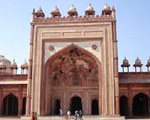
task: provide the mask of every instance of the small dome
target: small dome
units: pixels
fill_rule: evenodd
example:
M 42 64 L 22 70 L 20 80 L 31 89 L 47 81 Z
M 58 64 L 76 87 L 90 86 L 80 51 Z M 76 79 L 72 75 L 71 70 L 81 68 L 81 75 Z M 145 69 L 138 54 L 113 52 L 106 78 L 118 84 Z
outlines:
M 35 13 L 43 13 L 43 11 L 41 7 L 39 7 L 39 10 Z
M 141 60 L 137 57 L 136 61 L 135 59 L 135 64 L 141 64 Z
M 54 12 L 59 12 L 59 8 L 58 10 L 57 6 L 51 11 Z
M 91 5 L 90 3 L 88 7 L 87 6 L 87 11 L 93 11 L 94 10 L 92 6 Z
M 14 58 L 12 65 L 11 63 L 10 68 L 14 68 L 17 69 L 18 67 L 17 66 L 17 62 L 16 64 L 15 60 Z
M 121 67 L 129 67 L 130 65 L 127 59 L 126 60 L 126 56 L 123 61 L 123 65 L 122 63 Z
M 77 10 L 76 9 L 73 4 L 72 6 L 69 10 L 69 12 L 73 12 Z
M 0 55 L 0 63 L 2 63 L 6 65 L 10 65 L 11 64 L 10 60 L 6 59 L 3 55 Z
M 127 59 L 126 60 L 126 56 L 123 61 L 123 64 L 128 64 L 129 63 Z
M 110 7 L 106 4 L 103 8 L 103 10 L 110 10 Z
M 135 59 L 135 64 L 132 66 L 136 67 L 140 67 L 144 64 L 142 64 L 140 59 L 137 57 L 136 61 Z
M 28 68 L 28 62 L 27 64 L 26 59 L 23 64 L 22 63 L 21 68 Z

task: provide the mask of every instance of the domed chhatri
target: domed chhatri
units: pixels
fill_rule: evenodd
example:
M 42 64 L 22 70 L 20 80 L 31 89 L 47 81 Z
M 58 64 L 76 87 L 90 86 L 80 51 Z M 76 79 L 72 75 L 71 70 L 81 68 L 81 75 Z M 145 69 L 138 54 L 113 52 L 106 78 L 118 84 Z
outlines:
M 77 16 L 78 14 L 76 9 L 73 4 L 72 6 L 69 10 L 68 15 L 71 16 Z
M 137 56 L 137 59 L 135 61 L 135 65 L 140 65 L 141 67 L 142 63 L 141 65 L 141 61 Z
M 102 14 L 103 15 L 111 15 L 112 11 L 108 5 L 107 4 L 103 7 Z
M 14 69 L 18 69 L 17 64 L 15 61 L 15 60 L 14 58 L 12 65 L 11 63 L 10 68 Z
M 28 64 L 25 59 L 24 62 L 21 66 L 22 69 L 28 68 Z
M 52 16 L 55 17 L 61 16 L 61 14 L 58 8 L 56 7 L 58 6 L 56 6 L 51 13 Z
M 106 4 L 103 8 L 103 10 L 110 10 L 110 8 L 107 4 L 106 2 Z
M 12 64 L 11 63 L 10 60 L 6 59 L 3 55 L 0 55 L 0 63 L 2 63 L 7 66 L 8 65 Z
M 89 6 L 88 5 L 86 12 L 85 10 L 85 15 L 95 15 L 95 13 L 94 9 L 91 5 L 90 3 Z
M 135 67 L 135 72 L 137 72 L 137 69 L 136 68 L 139 67 L 140 69 L 140 73 L 142 71 L 141 67 L 142 67 L 143 64 L 142 64 L 140 59 L 137 57 L 136 61 L 135 59 L 135 64 L 133 66 Z
M 126 60 L 126 56 L 123 61 L 123 64 L 120 66 L 125 67 L 129 67 L 130 65 L 127 59 Z
M 124 68 L 127 68 L 127 72 L 129 72 L 129 69 L 130 65 L 127 59 L 125 58 L 127 57 L 125 57 L 121 66 L 124 73 Z
M 39 17 L 45 17 L 45 15 L 41 7 L 39 7 L 38 11 L 33 14 L 38 18 Z

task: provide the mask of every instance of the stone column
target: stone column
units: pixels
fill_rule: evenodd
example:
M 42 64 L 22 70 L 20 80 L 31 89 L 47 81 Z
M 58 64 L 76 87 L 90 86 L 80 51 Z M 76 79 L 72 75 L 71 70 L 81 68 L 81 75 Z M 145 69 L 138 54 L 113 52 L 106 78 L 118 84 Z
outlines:
M 132 101 L 133 97 L 131 96 L 133 96 L 131 92 L 131 86 L 130 84 L 128 89 L 129 93 L 128 91 L 129 100 L 128 98 L 129 104 L 129 116 L 133 116 L 132 111 Z
M 115 92 L 114 90 L 115 98 L 115 115 L 119 115 L 120 114 L 119 111 L 120 113 L 119 108 L 119 85 L 118 70 L 118 48 L 117 44 L 118 40 L 117 42 L 116 29 L 116 21 L 114 21 L 112 25 L 112 30 L 113 28 L 112 32 L 113 30 L 113 56 L 114 60 L 113 58 L 114 63 L 113 61 L 114 71 L 114 80 Z
M 22 115 L 22 104 L 23 100 L 22 95 L 22 87 L 20 85 L 19 88 L 20 89 L 18 99 L 19 97 L 18 101 L 19 99 L 19 103 L 18 106 L 19 104 L 18 109 L 18 115 Z
M 32 111 L 30 111 L 31 107 L 31 93 L 32 79 L 32 66 L 33 52 L 33 44 L 34 30 L 34 25 L 31 24 L 30 40 L 30 44 L 29 59 L 28 74 L 28 78 L 27 91 L 27 98 L 26 111 L 26 115 L 30 115 Z

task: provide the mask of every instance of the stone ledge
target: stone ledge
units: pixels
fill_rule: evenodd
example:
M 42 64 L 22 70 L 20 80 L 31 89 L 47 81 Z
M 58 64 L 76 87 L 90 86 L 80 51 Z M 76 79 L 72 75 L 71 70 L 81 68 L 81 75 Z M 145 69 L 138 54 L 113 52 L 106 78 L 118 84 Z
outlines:
M 82 120 L 125 120 L 125 117 L 123 116 L 84 116 L 83 115 Z M 64 117 L 66 116 L 40 116 L 39 115 L 38 120 L 65 120 L 67 119 Z M 27 120 L 28 118 L 28 120 L 31 118 L 29 117 L 22 116 L 21 119 L 22 120 Z M 70 116 L 72 117 L 69 119 L 66 120 L 69 120 L 74 120 L 74 116 Z M 78 120 L 80 120 L 79 118 Z

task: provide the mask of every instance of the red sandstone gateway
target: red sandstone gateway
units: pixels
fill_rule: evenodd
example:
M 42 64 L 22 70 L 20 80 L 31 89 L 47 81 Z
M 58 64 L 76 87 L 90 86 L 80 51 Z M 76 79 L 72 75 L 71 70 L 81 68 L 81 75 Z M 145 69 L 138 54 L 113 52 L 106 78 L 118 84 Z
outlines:
M 124 119 L 124 117 L 118 117 L 119 115 L 128 116 L 146 116 L 150 114 L 149 103 L 150 91 L 149 93 L 150 83 L 150 77 L 149 73 L 150 63 L 149 59 L 147 64 L 148 72 L 142 72 L 142 64 L 138 57 L 134 64 L 135 72 L 129 72 L 129 67 L 130 65 L 126 57 L 121 66 L 123 68 L 123 72 L 118 73 L 118 57 L 116 29 L 116 20 L 114 7 L 111 8 L 107 5 L 105 5 L 101 15 L 96 15 L 93 7 L 90 4 L 85 12 L 85 16 L 79 16 L 76 9 L 73 5 L 68 12 L 68 16 L 62 17 L 60 12 L 57 7 L 51 12 L 52 16 L 50 17 L 45 17 L 45 14 L 40 7 L 36 13 L 34 9 L 32 15 L 31 28 L 30 45 L 29 64 L 25 61 L 21 67 L 21 74 L 17 74 L 18 66 L 14 59 L 13 64 L 3 56 L 0 56 L 0 80 L 1 102 L 0 100 L 1 115 L 11 116 L 14 115 L 23 115 L 30 116 L 32 112 L 37 112 L 38 118 L 42 116 L 59 115 L 59 109 L 61 108 L 65 116 L 68 110 L 74 115 L 76 110 L 80 110 L 83 111 L 83 120 L 88 115 L 101 115 L 97 118 L 106 119 L 113 119 L 115 118 L 119 120 Z M 137 71 L 139 67 L 141 71 Z M 128 70 L 125 72 L 125 67 Z

